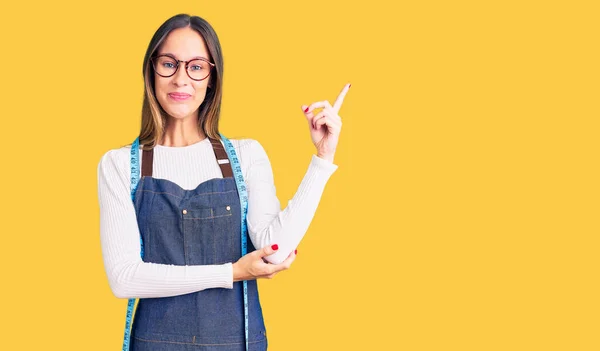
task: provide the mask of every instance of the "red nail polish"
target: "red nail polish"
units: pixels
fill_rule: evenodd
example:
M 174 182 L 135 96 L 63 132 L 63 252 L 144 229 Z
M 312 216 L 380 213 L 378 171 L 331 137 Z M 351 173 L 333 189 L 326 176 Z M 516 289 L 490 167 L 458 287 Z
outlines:
M 351 86 L 351 84 L 349 84 L 349 89 Z
M 274 244 L 270 247 L 274 250 L 278 250 L 278 245 L 276 244 Z
M 295 250 L 295 255 L 297 255 L 297 250 Z
M 307 107 L 304 111 L 305 113 L 308 112 L 309 108 Z

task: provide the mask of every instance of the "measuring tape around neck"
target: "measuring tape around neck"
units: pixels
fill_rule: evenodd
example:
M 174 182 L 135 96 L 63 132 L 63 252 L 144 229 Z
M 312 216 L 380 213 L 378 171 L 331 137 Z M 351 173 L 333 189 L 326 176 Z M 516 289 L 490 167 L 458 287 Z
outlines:
M 132 145 L 130 155 L 130 170 L 131 174 L 130 179 L 130 189 L 132 202 L 135 198 L 135 194 L 140 177 L 139 148 L 139 138 L 136 138 Z M 134 304 L 135 306 L 135 298 L 130 298 L 128 301 L 126 317 L 126 321 L 123 345 L 122 346 L 122 351 L 129 351 L 130 343 L 130 327 L 132 319 Z M 144 248 L 142 239 L 140 235 L 141 256 L 143 259 L 144 253 Z
M 235 150 L 231 142 L 225 136 L 221 134 L 222 139 L 232 167 L 233 175 L 239 194 L 241 205 L 241 257 L 245 256 L 247 253 L 247 225 L 246 221 L 248 205 L 248 198 L 247 189 L 244 181 L 240 163 L 235 152 Z M 245 341 L 247 351 L 248 349 L 248 333 L 249 329 L 248 310 L 247 281 L 243 280 L 244 317 Z
M 247 225 L 246 221 L 248 204 L 248 200 L 247 189 L 244 180 L 240 164 L 232 144 L 225 136 L 221 134 L 222 139 L 231 164 L 234 178 L 240 199 L 241 205 L 241 244 L 242 256 L 246 255 L 247 251 L 247 240 L 246 236 L 247 230 Z M 133 202 L 135 199 L 135 194 L 140 177 L 139 148 L 139 136 L 132 144 L 130 156 L 130 161 L 131 175 L 130 179 L 131 185 L 131 196 Z M 130 298 L 128 301 L 125 330 L 122 351 L 129 351 L 130 343 L 130 330 L 135 302 L 136 298 Z M 248 330 L 249 332 L 247 285 L 247 281 L 243 280 L 243 287 L 244 311 L 245 340 L 246 350 L 248 350 Z M 142 239 L 140 235 L 141 256 L 143 259 L 144 253 L 144 248 Z

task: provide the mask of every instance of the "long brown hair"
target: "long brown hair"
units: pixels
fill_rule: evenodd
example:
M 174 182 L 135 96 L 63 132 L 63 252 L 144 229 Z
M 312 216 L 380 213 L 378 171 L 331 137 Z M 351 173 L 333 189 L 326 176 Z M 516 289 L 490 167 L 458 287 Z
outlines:
M 218 127 L 222 97 L 223 63 L 222 51 L 218 37 L 212 26 L 205 20 L 197 16 L 191 16 L 187 14 L 179 14 L 170 18 L 159 27 L 152 38 L 146 52 L 143 63 L 144 93 L 142 108 L 142 113 L 141 127 L 139 135 L 140 142 L 144 149 L 152 149 L 163 137 L 167 114 L 156 99 L 154 88 L 154 69 L 150 60 L 169 33 L 175 29 L 189 27 L 197 31 L 205 41 L 209 55 L 208 59 L 215 64 L 210 73 L 209 87 L 203 102 L 199 107 L 198 120 L 198 125 L 207 137 L 219 140 L 220 138 Z

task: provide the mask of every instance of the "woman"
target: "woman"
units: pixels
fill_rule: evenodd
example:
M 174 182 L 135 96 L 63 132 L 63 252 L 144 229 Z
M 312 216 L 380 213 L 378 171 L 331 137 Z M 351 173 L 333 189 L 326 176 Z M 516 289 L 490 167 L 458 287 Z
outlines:
M 267 346 L 266 332 L 255 279 L 274 277 L 278 272 L 288 269 L 296 257 L 296 248 L 310 224 L 327 181 L 337 168 L 333 161 L 341 126 L 338 112 L 349 85 L 345 86 L 334 106 L 325 101 L 302 106 L 317 153 L 313 155 L 306 174 L 293 198 L 282 212 L 276 195 L 272 171 L 266 152 L 258 142 L 252 139 L 228 140 L 219 134 L 218 125 L 222 93 L 223 61 L 219 40 L 211 25 L 199 17 L 180 14 L 169 19 L 157 30 L 148 47 L 143 64 L 145 92 L 142 110 L 142 126 L 138 139 L 131 145 L 108 151 L 101 159 L 98 166 L 101 241 L 104 264 L 111 289 L 117 298 L 128 298 L 132 309 L 134 299 L 139 298 L 130 337 L 127 319 L 124 349 L 141 350 L 265 350 Z M 244 228 L 247 223 L 247 255 L 241 244 L 246 240 Z M 136 171 L 140 167 L 142 172 L 139 181 Z M 247 200 L 240 195 L 247 191 Z M 235 169 L 240 176 L 233 177 Z

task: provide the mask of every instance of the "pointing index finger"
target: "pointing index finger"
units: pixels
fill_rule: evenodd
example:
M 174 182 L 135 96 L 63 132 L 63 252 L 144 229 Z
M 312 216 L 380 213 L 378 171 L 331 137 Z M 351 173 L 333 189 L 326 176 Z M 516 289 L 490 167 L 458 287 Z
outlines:
M 346 84 L 340 93 L 335 102 L 333 106 L 332 106 L 335 111 L 338 112 L 340 109 L 344 99 L 351 85 L 352 84 Z

